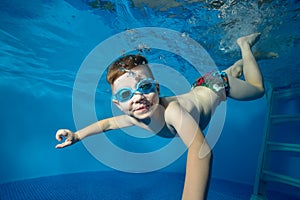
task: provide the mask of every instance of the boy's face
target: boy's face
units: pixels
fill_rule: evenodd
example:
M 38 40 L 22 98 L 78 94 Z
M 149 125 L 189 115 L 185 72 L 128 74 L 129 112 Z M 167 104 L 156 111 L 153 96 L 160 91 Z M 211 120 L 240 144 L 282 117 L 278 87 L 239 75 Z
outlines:
M 145 119 L 151 117 L 155 111 L 159 103 L 159 86 L 160 85 L 156 84 L 154 89 L 144 94 L 138 91 L 135 91 L 130 99 L 126 101 L 118 101 L 117 99 L 113 99 L 113 101 L 125 114 L 129 115 L 138 119 Z M 149 68 L 145 65 L 139 65 L 128 72 L 124 74 L 115 80 L 112 86 L 113 96 L 117 92 L 124 88 L 128 88 L 132 90 L 132 91 L 136 90 L 138 85 L 144 81 L 142 80 L 149 79 L 153 79 Z

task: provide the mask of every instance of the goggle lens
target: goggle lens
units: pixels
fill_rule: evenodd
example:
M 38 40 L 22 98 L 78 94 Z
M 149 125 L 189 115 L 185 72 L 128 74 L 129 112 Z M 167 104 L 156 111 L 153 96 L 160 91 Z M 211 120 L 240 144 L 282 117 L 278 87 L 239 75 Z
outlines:
M 122 99 L 124 101 L 125 99 L 125 101 L 131 98 L 131 94 L 132 95 L 130 90 L 127 89 L 123 89 L 121 90 L 115 95 L 119 98 L 117 99 Z

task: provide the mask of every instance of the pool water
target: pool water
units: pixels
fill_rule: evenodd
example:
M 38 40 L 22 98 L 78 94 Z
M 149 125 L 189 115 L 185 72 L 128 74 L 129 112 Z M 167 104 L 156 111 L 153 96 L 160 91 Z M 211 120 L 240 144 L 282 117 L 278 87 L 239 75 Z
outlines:
M 111 90 L 105 79 L 107 63 L 126 52 L 143 54 L 151 62 L 160 66 L 155 72 L 162 85 L 162 95 L 170 95 L 182 92 L 205 70 L 212 67 L 224 69 L 240 59 L 240 52 L 235 42 L 238 37 L 255 32 L 262 32 L 261 38 L 252 50 L 259 53 L 274 52 L 279 56 L 271 59 L 260 59 L 258 63 L 264 77 L 267 90 L 271 88 L 291 88 L 300 86 L 299 35 L 300 2 L 296 0 L 281 1 L 277 0 L 237 1 L 233 0 L 187 1 L 163 0 L 159 1 L 121 0 L 96 1 L 90 0 L 1 0 L 0 5 L 0 121 L 1 125 L 0 154 L 0 199 L 180 199 L 185 169 L 186 152 L 182 152 L 177 158 L 152 171 L 142 162 L 135 163 L 143 170 L 136 174 L 124 169 L 121 173 L 93 152 L 113 157 L 113 153 L 107 151 L 99 145 L 102 139 L 95 137 L 92 149 L 82 142 L 68 148 L 59 150 L 54 148 L 57 143 L 54 136 L 58 129 L 65 128 L 76 130 L 93 122 L 119 113 L 111 103 Z M 212 179 L 208 195 L 209 199 L 250 199 L 253 189 L 260 150 L 262 145 L 268 105 L 266 95 L 262 98 L 254 101 L 242 102 L 228 99 L 223 119 L 222 129 L 213 149 L 214 155 L 212 170 Z M 136 129 L 128 129 L 105 134 L 108 140 L 120 149 L 139 154 L 152 152 L 170 144 L 170 140 L 153 136 Z M 276 184 L 270 187 L 269 199 L 297 199 L 300 190 Z M 300 164 L 299 153 L 285 162 L 291 164 L 286 167 L 275 161 L 276 166 L 300 178 L 299 169 Z M 278 127 L 278 133 L 289 131 L 296 133 L 300 123 Z M 195 42 L 201 46 L 202 52 L 183 46 L 189 42 Z M 287 108 L 293 112 L 299 111 L 299 97 L 295 97 L 293 105 Z M 163 31 L 136 36 L 140 30 L 158 30 L 153 28 L 159 28 Z M 136 167 L 132 163 L 124 162 L 121 167 Z M 299 141 L 295 133 L 293 138 L 282 137 L 286 140 Z M 153 163 L 159 163 L 162 157 L 153 157 Z M 208 56 L 202 63 L 201 56 Z M 283 110 L 284 103 L 277 106 Z M 178 33 L 179 39 L 171 34 Z M 191 63 L 200 59 L 199 64 Z M 81 89 L 80 83 L 86 83 Z

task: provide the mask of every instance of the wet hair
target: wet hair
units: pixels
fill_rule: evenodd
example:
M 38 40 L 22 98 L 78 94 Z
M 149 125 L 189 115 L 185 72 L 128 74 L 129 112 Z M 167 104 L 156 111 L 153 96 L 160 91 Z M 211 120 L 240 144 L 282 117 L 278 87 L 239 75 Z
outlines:
M 108 83 L 111 85 L 113 84 L 115 80 L 127 72 L 130 72 L 130 70 L 140 65 L 144 65 L 148 64 L 148 62 L 146 58 L 140 55 L 127 55 L 120 58 L 115 61 L 109 66 L 106 78 Z

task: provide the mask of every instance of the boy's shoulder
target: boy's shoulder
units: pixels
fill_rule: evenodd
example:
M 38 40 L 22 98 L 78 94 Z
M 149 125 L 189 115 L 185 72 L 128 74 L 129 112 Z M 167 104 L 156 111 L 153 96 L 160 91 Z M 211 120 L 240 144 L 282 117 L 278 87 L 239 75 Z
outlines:
M 189 107 L 193 105 L 195 105 L 195 95 L 193 93 L 189 92 L 190 93 L 187 93 L 175 96 L 161 97 L 160 100 L 160 104 L 167 109 L 170 105 L 175 104 L 179 105 L 180 107 L 187 108 L 187 106 Z
M 169 117 L 174 118 L 179 117 L 182 111 L 182 109 L 188 111 L 188 112 L 192 109 L 190 108 L 195 106 L 193 102 L 192 102 L 186 98 L 186 95 L 181 95 L 177 96 L 172 96 L 160 98 L 160 105 L 164 107 L 165 109 L 165 117 L 167 122 Z

